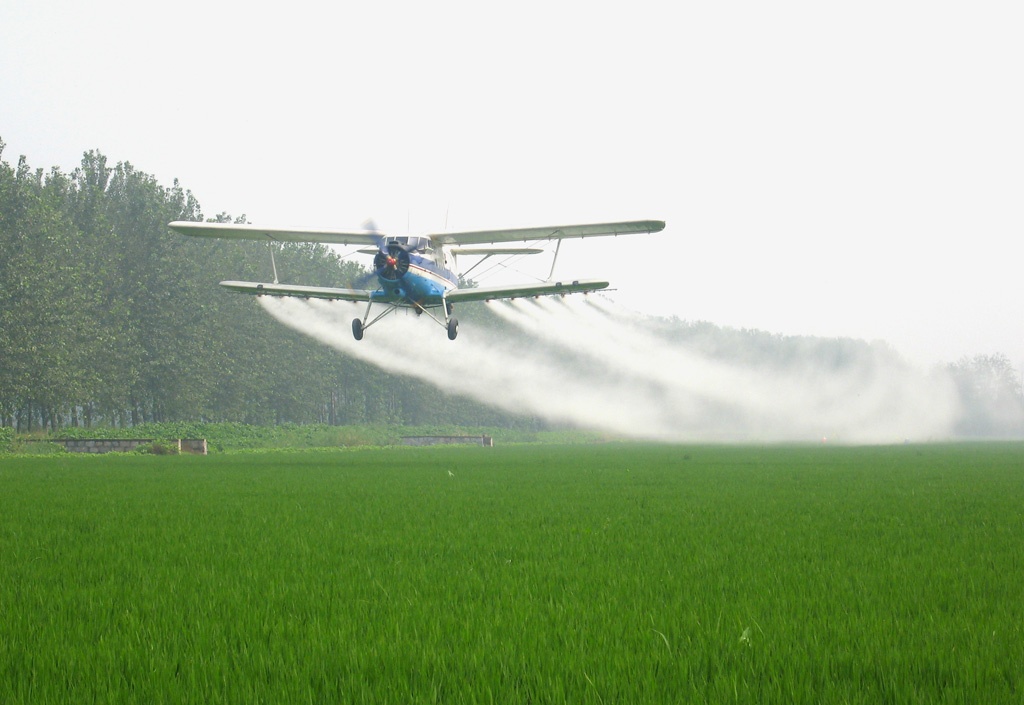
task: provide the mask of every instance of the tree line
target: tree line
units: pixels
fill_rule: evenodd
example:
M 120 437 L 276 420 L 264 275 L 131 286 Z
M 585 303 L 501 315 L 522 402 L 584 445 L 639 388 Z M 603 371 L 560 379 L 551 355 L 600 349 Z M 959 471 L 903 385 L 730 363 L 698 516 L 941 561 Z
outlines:
M 192 239 L 171 233 L 165 225 L 172 220 L 204 220 L 198 199 L 176 181 L 168 188 L 126 162 L 111 166 L 100 152 L 88 151 L 75 171 L 33 169 L 22 156 L 14 167 L 2 158 L 4 145 L 0 140 L 0 425 L 23 430 L 179 421 L 340 424 L 461 422 L 499 426 L 533 424 L 466 400 L 446 396 L 415 380 L 391 375 L 341 355 L 271 320 L 251 297 L 227 295 L 216 284 L 226 274 L 266 282 L 273 276 L 267 243 Z M 291 282 L 345 287 L 365 271 L 321 244 L 274 244 L 277 264 Z M 223 212 L 210 220 L 229 223 L 233 218 Z
M 233 278 L 268 281 L 273 275 L 267 243 L 192 238 L 176 235 L 165 227 L 172 220 L 204 220 L 198 199 L 176 181 L 167 188 L 126 161 L 111 166 L 99 151 L 87 151 L 75 171 L 32 169 L 22 156 L 13 168 L 3 157 L 4 144 L 0 139 L 0 426 L 23 430 L 105 426 L 125 427 L 156 422 L 318 423 L 340 425 L 378 423 L 412 425 L 441 424 L 541 429 L 544 422 L 499 411 L 470 400 L 448 396 L 427 384 L 350 359 L 272 320 L 251 297 L 226 294 L 216 283 L 228 273 Z M 709 323 L 659 319 L 651 324 L 662 337 L 713 357 L 771 370 L 811 359 L 835 367 L 849 366 L 867 343 L 848 339 L 825 340 L 719 328 Z M 955 433 L 967 437 L 1024 435 L 1024 402 L 1020 374 L 1004 355 L 968 357 L 945 366 L 958 391 L 963 412 Z M 273 244 L 277 264 L 290 283 L 345 287 L 367 272 L 320 243 Z M 497 318 L 460 307 L 460 316 L 482 326 L 502 326 Z M 222 212 L 209 220 L 245 223 Z

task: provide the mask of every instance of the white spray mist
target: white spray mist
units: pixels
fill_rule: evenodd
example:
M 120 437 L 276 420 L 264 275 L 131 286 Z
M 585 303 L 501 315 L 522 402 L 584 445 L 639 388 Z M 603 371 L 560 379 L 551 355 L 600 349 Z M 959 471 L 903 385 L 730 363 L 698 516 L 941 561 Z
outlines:
M 454 343 L 427 317 L 394 315 L 371 329 L 362 342 L 353 340 L 349 325 L 355 309 L 340 303 L 263 297 L 259 303 L 278 320 L 355 358 L 429 382 L 445 392 L 464 395 L 502 409 L 634 437 L 672 441 L 695 440 L 736 441 L 808 441 L 824 439 L 855 443 L 946 438 L 956 414 L 955 393 L 946 379 L 924 376 L 885 350 L 863 345 L 857 357 L 839 366 L 822 366 L 809 354 L 781 368 L 716 359 L 694 347 L 664 339 L 639 317 L 598 297 L 530 300 L 491 304 L 493 311 L 525 335 L 513 336 L 465 326 Z

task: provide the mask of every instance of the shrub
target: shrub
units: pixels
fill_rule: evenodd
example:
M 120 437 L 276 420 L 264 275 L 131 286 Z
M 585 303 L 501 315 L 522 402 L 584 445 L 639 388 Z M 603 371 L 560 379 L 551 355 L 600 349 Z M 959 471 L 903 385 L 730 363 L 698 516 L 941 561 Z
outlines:
M 13 428 L 7 427 L 0 427 L 0 452 L 11 452 L 13 449 L 15 432 Z
M 177 441 L 161 440 L 155 440 L 150 443 L 139 447 L 138 452 L 143 454 L 166 455 L 176 455 L 180 454 L 179 446 Z
M 51 442 L 43 440 L 29 439 L 15 439 L 11 446 L 10 450 L 16 453 L 27 455 L 47 455 L 65 453 L 66 450 L 63 444 Z

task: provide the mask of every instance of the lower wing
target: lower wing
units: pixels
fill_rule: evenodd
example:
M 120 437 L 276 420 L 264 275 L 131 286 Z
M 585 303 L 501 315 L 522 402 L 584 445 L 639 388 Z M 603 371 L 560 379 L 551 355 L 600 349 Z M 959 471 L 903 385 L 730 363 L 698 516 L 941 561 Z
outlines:
M 610 282 L 593 280 L 575 280 L 571 282 L 548 282 L 536 284 L 459 289 L 449 292 L 446 297 L 447 301 L 454 303 L 460 302 L 515 298 L 521 298 L 548 295 L 561 295 L 573 293 L 586 293 L 608 288 Z
M 267 295 L 271 296 L 327 299 L 353 301 L 369 301 L 373 293 L 369 290 L 359 289 L 344 289 L 340 288 L 307 286 L 235 281 L 221 281 L 220 286 L 236 292 L 257 295 Z
M 594 280 L 574 280 L 570 282 L 549 282 L 534 284 L 457 289 L 448 292 L 445 298 L 450 303 L 504 299 L 591 292 L 608 288 L 610 282 Z M 394 298 L 384 296 L 383 292 L 364 289 L 351 289 L 236 281 L 221 281 L 220 286 L 236 292 L 260 296 L 311 298 L 365 302 Z

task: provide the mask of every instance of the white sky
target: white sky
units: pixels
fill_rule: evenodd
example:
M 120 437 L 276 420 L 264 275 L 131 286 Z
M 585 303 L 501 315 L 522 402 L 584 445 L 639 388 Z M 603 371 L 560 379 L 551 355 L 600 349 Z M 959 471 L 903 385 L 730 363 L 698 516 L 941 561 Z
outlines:
M 610 4 L 586 2 L 294 2 L 273 4 L 187 0 L 159 4 L 113 0 L 8 0 L 0 5 L 0 132 L 10 164 L 24 153 L 33 167 L 73 169 L 86 149 L 97 148 L 112 162 L 127 160 L 169 186 L 176 177 L 199 198 L 207 215 L 244 213 L 255 223 L 357 228 L 367 217 L 397 233 L 450 230 L 655 218 L 669 222 L 663 234 L 577 242 L 563 248 L 558 270 L 563 277 L 609 277 L 619 300 L 643 311 L 775 332 L 887 340 L 913 359 L 928 363 L 999 351 L 1024 368 L 1024 245 L 1024 5 L 1018 2 L 635 2 Z

